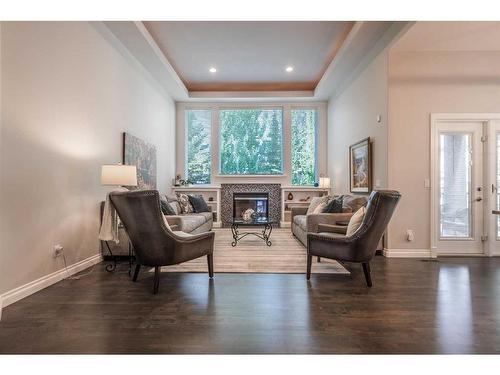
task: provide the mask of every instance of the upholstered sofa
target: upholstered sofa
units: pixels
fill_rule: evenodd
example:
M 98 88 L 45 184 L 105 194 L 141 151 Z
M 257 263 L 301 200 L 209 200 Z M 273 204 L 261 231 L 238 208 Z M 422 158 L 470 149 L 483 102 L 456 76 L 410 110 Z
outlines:
M 306 215 L 308 208 L 306 207 L 295 206 L 291 207 L 291 230 L 294 236 L 305 246 L 307 246 L 307 233 L 318 233 L 318 227 L 325 224 L 334 226 L 339 222 L 348 222 L 352 216 L 359 208 L 367 203 L 367 197 L 363 196 L 359 196 L 343 195 L 342 213 L 318 213 Z
M 201 213 L 192 213 L 176 215 L 169 215 L 165 216 L 168 222 L 172 229 L 177 231 L 181 231 L 192 234 L 198 234 L 206 232 L 211 231 L 213 226 L 213 217 L 212 212 L 205 212 Z
M 173 230 L 186 232 L 192 234 L 198 234 L 211 231 L 213 227 L 213 216 L 212 212 L 188 213 L 181 213 L 181 208 L 176 198 L 166 196 L 167 200 L 170 204 L 176 214 L 177 215 L 166 215 L 165 217 Z

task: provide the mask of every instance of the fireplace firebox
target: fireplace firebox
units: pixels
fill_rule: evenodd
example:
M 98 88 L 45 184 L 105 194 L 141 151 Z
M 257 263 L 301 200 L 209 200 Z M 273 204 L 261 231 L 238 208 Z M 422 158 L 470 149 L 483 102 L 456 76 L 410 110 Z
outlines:
M 238 219 L 243 219 L 243 215 L 248 209 L 252 209 L 254 212 L 253 218 L 269 218 L 269 194 L 264 192 L 246 192 L 242 193 L 234 192 L 233 195 L 233 218 Z

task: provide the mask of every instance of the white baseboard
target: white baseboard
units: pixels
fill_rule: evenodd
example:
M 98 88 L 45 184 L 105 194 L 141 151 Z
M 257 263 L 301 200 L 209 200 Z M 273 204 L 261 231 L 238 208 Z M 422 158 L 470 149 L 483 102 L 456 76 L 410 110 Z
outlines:
M 97 254 L 95 255 L 71 265 L 66 269 L 62 269 L 21 286 L 0 295 L 0 320 L 1 318 L 1 309 L 43 289 L 56 283 L 89 267 L 102 261 L 102 254 Z
M 431 258 L 432 256 L 431 249 L 384 249 L 382 254 L 386 257 L 397 258 Z

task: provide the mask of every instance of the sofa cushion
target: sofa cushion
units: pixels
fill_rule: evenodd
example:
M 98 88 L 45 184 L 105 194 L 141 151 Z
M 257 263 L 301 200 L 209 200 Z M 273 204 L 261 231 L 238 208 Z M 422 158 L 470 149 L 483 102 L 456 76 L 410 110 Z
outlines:
M 180 215 L 181 213 L 181 209 L 177 196 L 170 196 L 166 195 L 165 197 L 172 207 L 175 213 L 175 215 Z
M 343 197 L 342 208 L 342 212 L 347 213 L 353 213 L 359 210 L 362 206 L 366 206 L 367 202 L 367 198 L 364 196 L 360 196 L 344 195 Z
M 213 220 L 213 216 L 212 212 L 199 212 L 201 213 L 197 213 L 195 214 L 203 217 L 204 217 L 205 222 L 207 222 L 211 220 Z
M 314 214 L 316 214 L 323 213 L 327 206 L 327 203 L 325 202 L 323 202 L 319 204 L 315 209 L 313 213 Z
M 189 198 L 187 194 L 177 193 L 178 202 L 179 202 L 181 209 L 181 213 L 184 214 L 190 213 L 194 212 L 193 208 L 189 200 Z
M 295 224 L 305 231 L 307 230 L 307 216 L 305 215 L 298 215 L 294 216 L 293 220 Z
M 190 233 L 206 222 L 206 218 L 204 215 L 198 214 L 190 214 L 186 215 L 182 215 L 181 217 L 182 227 L 182 231 Z
M 351 218 L 347 227 L 346 236 L 349 237 L 356 233 L 357 231 L 360 227 L 365 216 L 365 214 L 366 210 L 364 206 L 361 206 Z
M 314 213 L 315 210 L 320 204 L 328 202 L 329 198 L 328 196 L 324 196 L 322 197 L 313 197 L 309 206 L 306 214 L 310 214 Z
M 211 210 L 208 206 L 203 197 L 204 196 L 198 195 L 188 195 L 188 197 L 189 201 L 193 208 L 193 211 L 196 213 L 211 212 Z
M 323 212 L 326 213 L 342 213 L 343 200 L 343 196 L 339 196 L 341 197 L 336 197 L 330 200 L 327 205 Z
M 170 204 L 165 198 L 161 197 L 160 200 L 160 204 L 162 213 L 165 215 L 176 215 L 176 213 Z

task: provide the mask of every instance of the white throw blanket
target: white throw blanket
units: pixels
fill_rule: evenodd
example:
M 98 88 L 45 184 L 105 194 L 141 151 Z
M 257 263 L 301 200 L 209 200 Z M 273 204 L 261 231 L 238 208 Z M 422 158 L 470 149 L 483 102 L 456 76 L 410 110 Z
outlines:
M 103 241 L 113 241 L 118 244 L 119 242 L 119 232 L 118 234 L 119 219 L 116 211 L 110 200 L 109 192 L 106 197 L 103 213 L 102 221 L 100 230 L 99 235 L 99 239 Z M 127 191 L 127 189 L 118 189 L 114 191 Z

